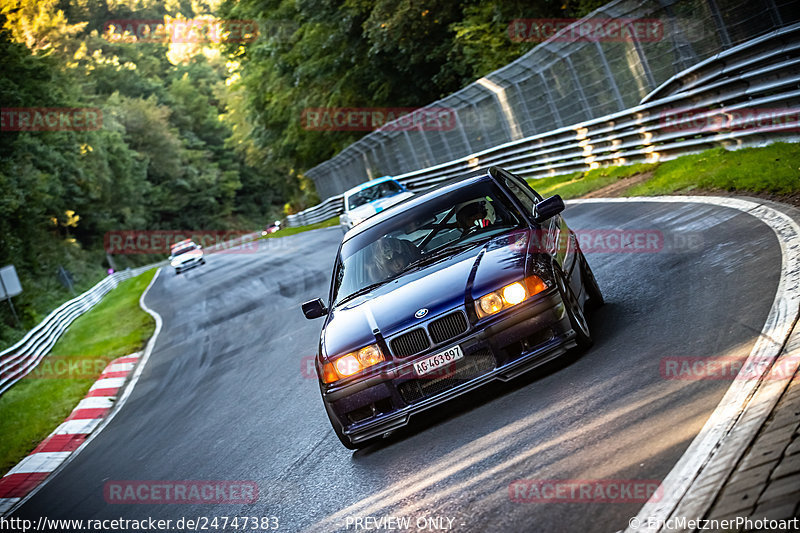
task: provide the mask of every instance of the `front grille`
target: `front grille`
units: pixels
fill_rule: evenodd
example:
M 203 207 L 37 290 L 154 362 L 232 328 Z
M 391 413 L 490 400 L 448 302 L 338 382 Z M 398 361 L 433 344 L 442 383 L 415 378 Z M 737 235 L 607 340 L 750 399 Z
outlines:
M 490 351 L 486 348 L 457 362 L 455 371 L 451 374 L 435 378 L 428 378 L 422 377 L 402 383 L 398 388 L 403 399 L 409 404 L 437 394 L 495 369 L 495 360 Z
M 429 340 L 423 328 L 418 328 L 399 336 L 391 341 L 391 347 L 393 354 L 397 357 L 407 357 L 415 354 L 427 349 L 430 345 Z
M 429 326 L 429 332 L 434 343 L 439 344 L 447 341 L 463 333 L 467 330 L 467 324 L 465 316 L 460 312 L 455 312 L 433 321 Z

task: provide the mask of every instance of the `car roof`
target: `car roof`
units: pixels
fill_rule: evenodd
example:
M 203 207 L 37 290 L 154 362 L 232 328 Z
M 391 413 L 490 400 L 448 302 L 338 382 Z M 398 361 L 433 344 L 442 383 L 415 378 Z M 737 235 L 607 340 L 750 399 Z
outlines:
M 389 209 L 380 212 L 372 216 L 360 224 L 356 225 L 345 234 L 343 242 L 348 240 L 364 231 L 377 225 L 384 221 L 393 217 L 407 208 L 413 208 L 418 205 L 425 203 L 431 199 L 435 198 L 448 194 L 453 190 L 469 184 L 491 179 L 490 170 L 495 167 L 489 167 L 489 168 L 473 171 L 461 176 L 456 177 L 446 182 L 425 191 L 417 194 L 399 203 L 394 205 Z M 395 209 L 400 206 L 402 209 Z
M 363 183 L 346 191 L 343 196 L 347 197 L 355 193 L 382 183 L 390 181 L 397 181 L 391 176 L 384 176 Z
M 190 244 L 194 244 L 192 240 L 193 239 L 187 239 L 174 243 L 169 247 L 171 248 L 175 248 L 184 246 Z

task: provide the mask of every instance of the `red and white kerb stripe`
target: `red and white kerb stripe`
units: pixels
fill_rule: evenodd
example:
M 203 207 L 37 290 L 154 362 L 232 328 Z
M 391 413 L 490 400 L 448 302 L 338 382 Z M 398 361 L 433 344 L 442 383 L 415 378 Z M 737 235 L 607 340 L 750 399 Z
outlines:
M 0 479 L 0 515 L 4 514 L 46 478 L 77 449 L 100 423 L 113 406 L 118 393 L 139 359 L 140 352 L 112 360 L 89 391 L 63 423 L 59 426 L 25 458 Z

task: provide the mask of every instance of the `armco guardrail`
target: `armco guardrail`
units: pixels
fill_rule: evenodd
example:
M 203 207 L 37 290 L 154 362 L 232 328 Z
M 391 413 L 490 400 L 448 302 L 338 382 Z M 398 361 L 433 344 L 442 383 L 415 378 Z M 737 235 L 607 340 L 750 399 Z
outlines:
M 75 319 L 90 309 L 122 281 L 138 275 L 147 270 L 153 268 L 158 265 L 149 265 L 141 267 L 118 272 L 108 276 L 88 291 L 62 305 L 52 312 L 39 324 L 28 332 L 22 340 L 0 353 L 0 395 L 34 369 L 47 354 L 59 338 Z
M 498 146 L 623 111 L 644 103 L 642 99 L 676 75 L 723 51 L 800 22 L 800 0 L 753 0 L 733 2 L 714 0 L 613 0 L 556 32 L 543 18 L 506 20 L 509 40 L 539 42 L 531 50 L 506 65 L 419 110 L 416 117 L 440 117 L 431 122 L 423 120 L 396 120 L 358 139 L 331 158 L 305 171 L 305 176 L 313 181 L 321 198 L 333 197 L 371 177 L 389 174 L 395 176 L 445 163 Z M 504 25 L 498 19 L 491 24 Z
M 423 190 L 469 171 L 494 165 L 500 165 L 526 178 L 537 178 L 597 168 L 603 165 L 665 160 L 717 146 L 732 148 L 800 138 L 797 113 L 800 108 L 800 24 L 795 24 L 732 48 L 706 60 L 676 75 L 643 99 L 643 104 L 623 111 L 505 144 L 438 165 L 396 176 L 398 180 L 412 190 Z M 712 128 L 694 129 L 691 122 L 722 113 L 731 115 L 747 110 L 771 108 L 779 118 L 782 109 L 787 121 L 770 127 L 755 127 L 718 131 Z M 342 209 L 342 195 L 337 195 L 316 206 L 288 217 L 288 225 L 293 226 L 315 223 L 340 213 Z M 685 118 L 677 118 L 679 109 Z

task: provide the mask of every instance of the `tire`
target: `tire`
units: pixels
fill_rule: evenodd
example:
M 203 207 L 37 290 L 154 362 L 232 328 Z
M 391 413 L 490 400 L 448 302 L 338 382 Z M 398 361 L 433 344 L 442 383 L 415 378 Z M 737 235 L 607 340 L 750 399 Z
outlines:
M 558 269 L 557 274 L 558 288 L 568 316 L 570 324 L 575 334 L 576 345 L 579 350 L 585 350 L 592 346 L 593 341 L 583 309 L 566 280 L 562 272 Z
M 591 268 L 582 253 L 581 255 L 580 261 L 581 267 L 581 274 L 582 282 L 585 288 L 588 299 L 586 306 L 587 309 L 596 309 L 604 305 L 604 298 Z

